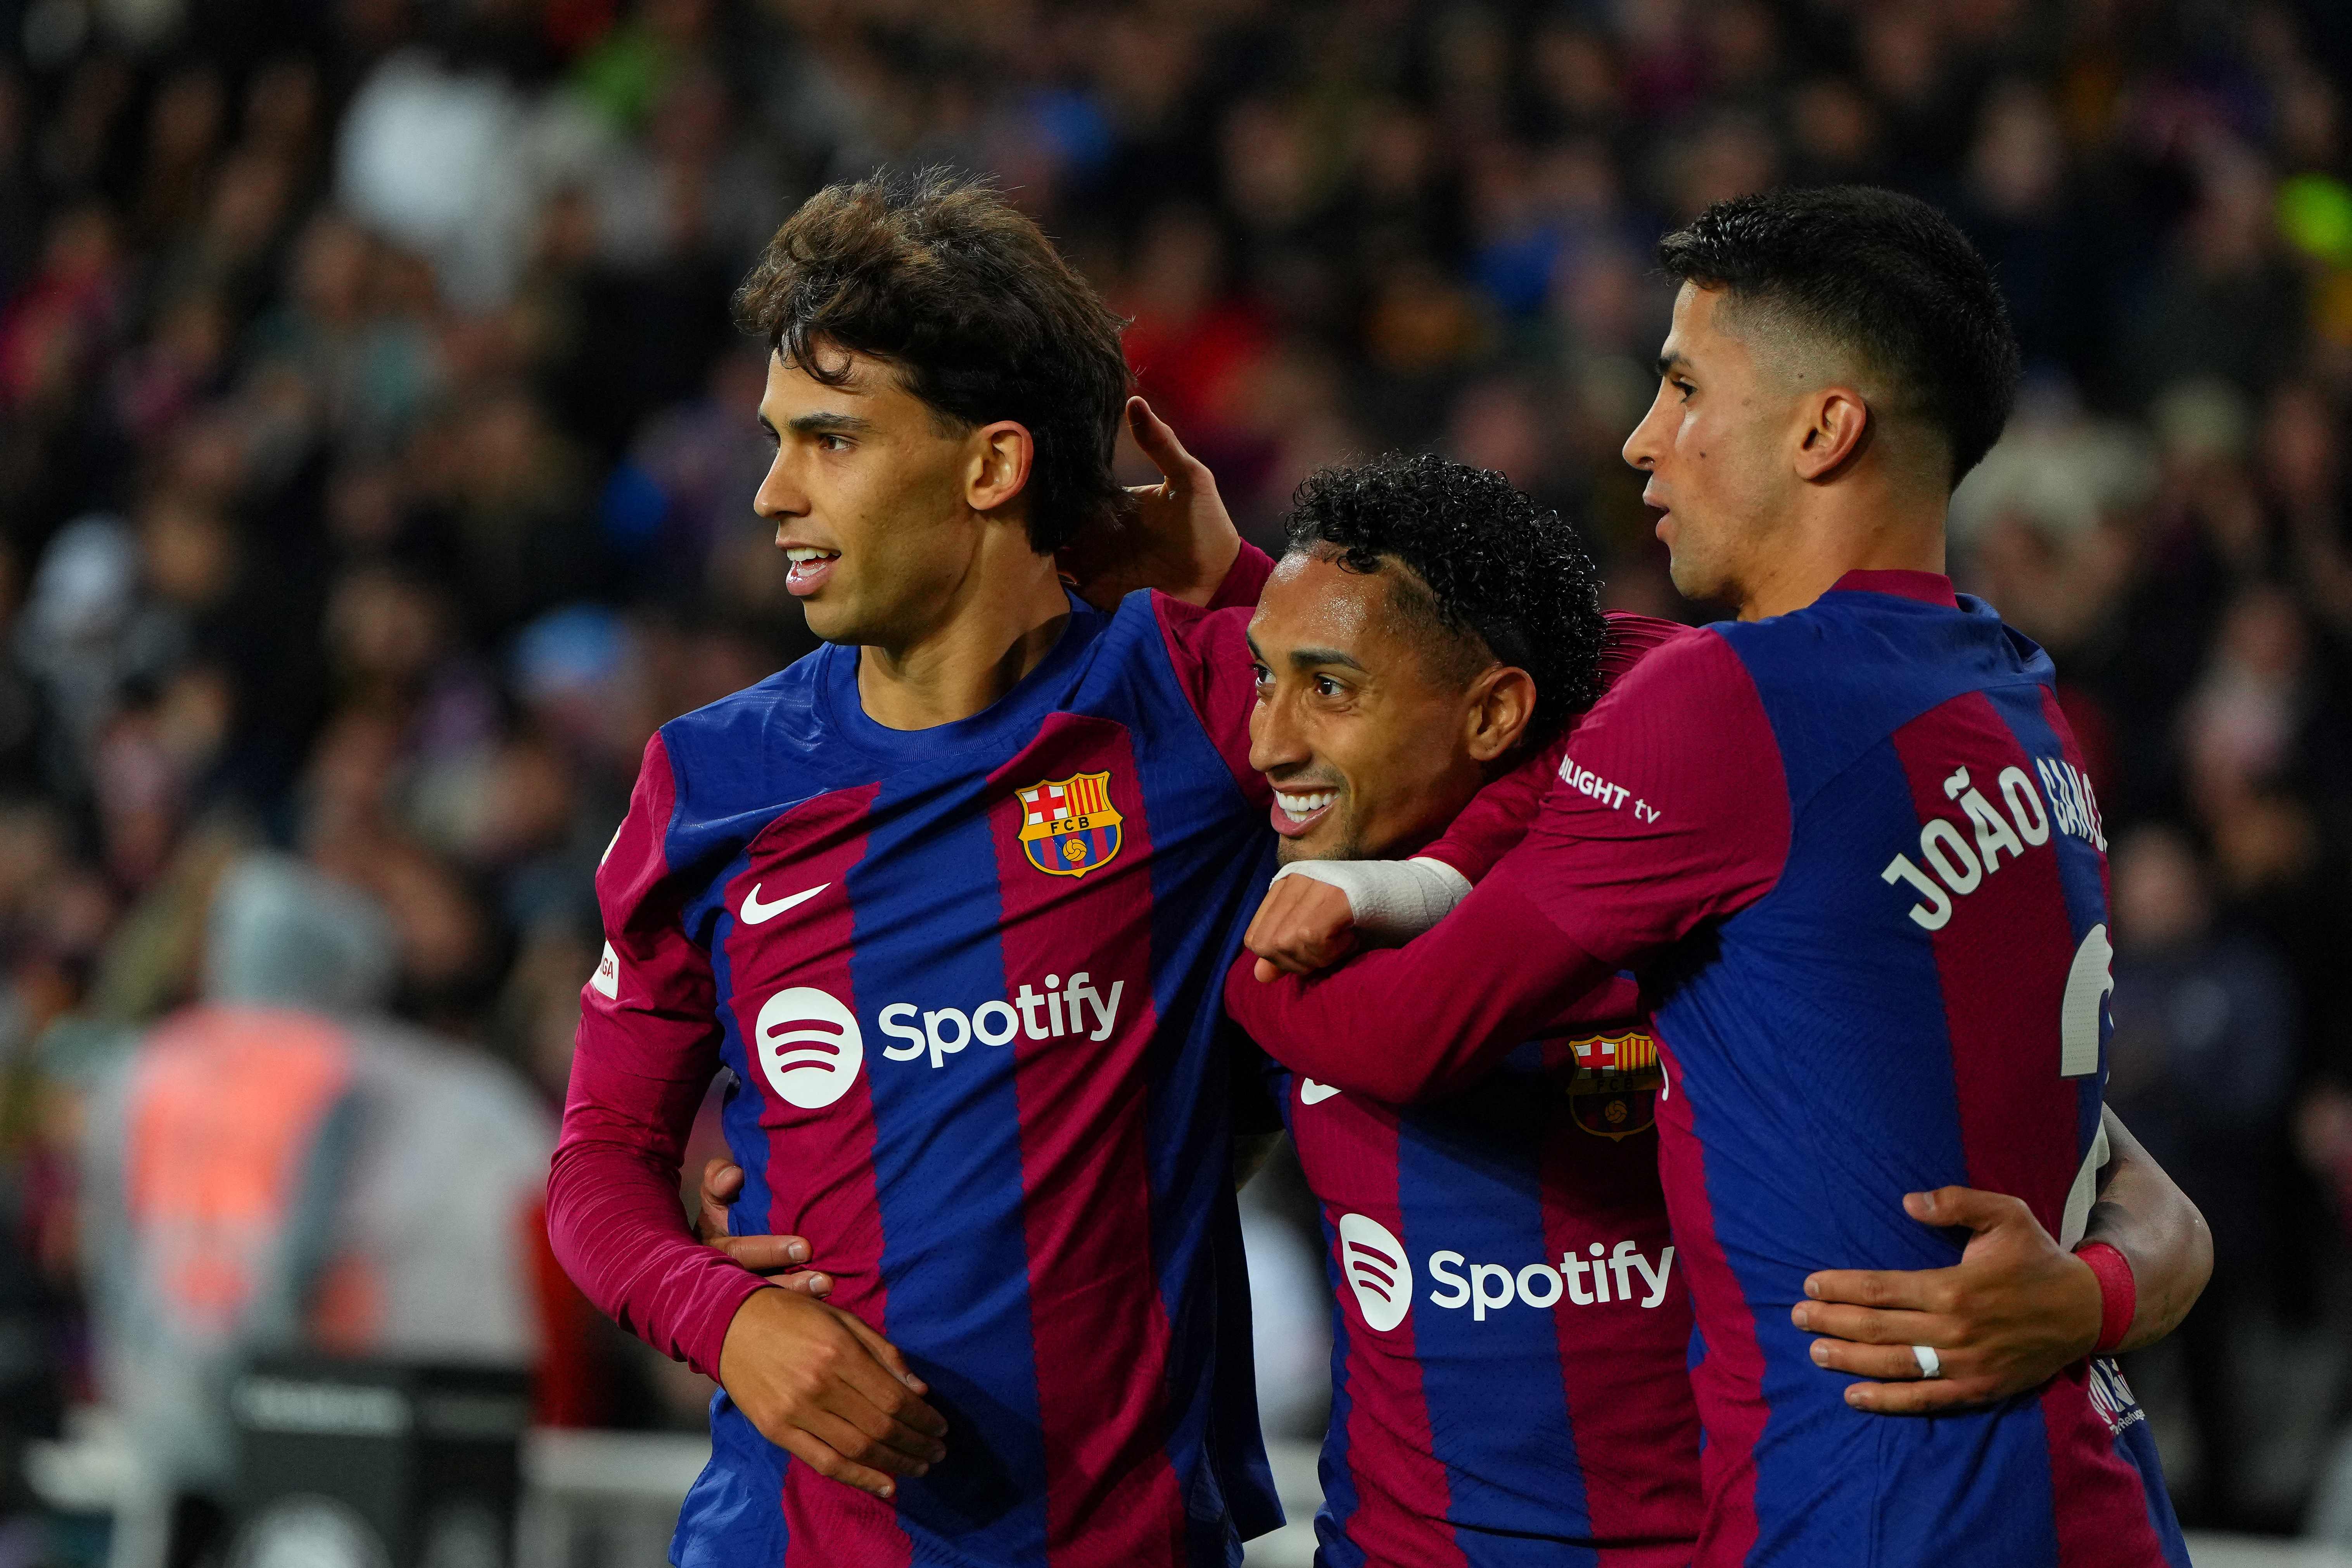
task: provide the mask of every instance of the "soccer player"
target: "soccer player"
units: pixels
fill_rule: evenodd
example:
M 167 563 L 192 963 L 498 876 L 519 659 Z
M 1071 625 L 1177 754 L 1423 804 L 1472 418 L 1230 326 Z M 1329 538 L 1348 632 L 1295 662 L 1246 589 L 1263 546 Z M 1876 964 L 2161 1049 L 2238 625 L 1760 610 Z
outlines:
M 1029 220 L 982 187 L 930 175 L 827 188 L 784 223 L 738 297 L 739 313 L 773 349 L 761 413 L 778 453 L 754 502 L 793 562 L 788 581 L 825 647 L 768 680 L 661 728 L 597 879 L 608 944 L 588 985 L 548 1210 L 557 1254 L 593 1301 L 653 1343 L 717 1378 L 710 1463 L 686 1500 L 672 1553 L 678 1564 L 1221 1565 L 1279 1518 L 1255 1426 L 1217 990 L 1271 855 L 1268 791 L 1245 759 L 1254 683 L 1240 626 L 1270 563 L 1241 544 L 1199 465 L 1183 465 L 1161 498 L 1179 525 L 1129 529 L 1110 462 L 1128 383 L 1114 318 Z M 729 1147 L 743 1173 L 731 1228 L 803 1237 L 832 1276 L 830 1299 L 783 1289 L 692 1237 L 676 1203 L 677 1163 L 695 1106 L 723 1067 Z M 1131 595 L 1104 614 L 1065 592 L 1054 552 L 1131 534 L 1129 565 L 1180 593 Z M 1166 436 L 1138 403 L 1131 416 L 1148 450 Z
M 1538 1562 L 1664 1568 L 1688 1563 L 1699 1518 L 1698 1426 L 1685 1372 L 1691 1320 L 1658 1181 L 1650 1106 L 1657 1071 L 1631 984 L 1618 984 L 1531 1035 L 1475 1087 L 1405 1109 L 1276 1068 L 1276 1100 L 1322 1218 L 1332 1294 L 1333 1408 L 1322 1452 L 1318 1562 L 1329 1565 Z M 1597 569 L 1559 514 L 1538 510 L 1502 476 L 1430 456 L 1322 470 L 1296 497 L 1284 554 L 1249 626 L 1258 688 L 1250 757 L 1275 790 L 1286 862 L 1418 853 L 1451 822 L 1496 758 L 1546 747 L 1589 702 L 1595 685 L 1572 656 L 1581 624 L 1599 620 Z M 1601 676 L 1612 680 L 1682 627 L 1615 615 Z
M 2187 1564 L 2145 1421 L 2110 1363 L 2091 1360 L 1994 1406 L 1909 1422 L 1866 1418 L 1815 1365 L 1805 1327 L 1809 1275 L 1858 1258 L 1885 1270 L 1953 1265 L 1959 1242 L 1908 1215 L 1894 1195 L 1961 1184 L 2013 1195 L 2063 1246 L 2080 1239 L 2108 1150 L 2102 1124 L 2107 958 L 2102 828 L 2042 654 L 1941 576 L 1948 494 L 1997 437 L 2012 398 L 2018 352 L 1992 278 L 1956 229 L 1924 204 L 1880 191 L 1780 193 L 1721 204 L 1661 244 L 1661 262 L 1682 280 L 1654 406 L 1627 442 L 1683 593 L 1732 604 L 1739 619 L 1667 643 L 1619 681 L 1576 729 L 1544 811 L 1522 843 L 1425 937 L 1315 980 L 1229 978 L 1228 1005 L 1249 1032 L 1296 1070 L 1343 1089 L 1406 1103 L 1468 1083 L 1535 1028 L 1627 968 L 1638 973 L 1666 1071 L 1658 1103 L 1664 1187 L 1699 1325 L 1694 1383 L 1706 1435 L 1700 1563 Z M 2134 1281 L 2118 1255 L 2095 1253 L 2068 1268 L 2108 1307 L 2095 1350 L 2111 1350 L 2134 1331 Z M 1933 1348 L 1888 1350 L 1935 1377 Z

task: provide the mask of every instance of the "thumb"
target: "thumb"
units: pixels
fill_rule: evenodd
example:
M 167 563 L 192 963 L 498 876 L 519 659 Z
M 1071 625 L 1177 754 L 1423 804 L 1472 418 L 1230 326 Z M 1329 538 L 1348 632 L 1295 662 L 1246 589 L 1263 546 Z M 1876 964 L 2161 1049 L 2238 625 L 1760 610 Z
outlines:
M 1194 462 L 1171 426 L 1158 416 L 1142 396 L 1131 396 L 1126 405 L 1129 425 L 1139 448 L 1173 487 L 1187 483 Z
M 723 1157 L 714 1157 L 707 1162 L 702 1173 L 700 1185 L 702 1195 L 708 1200 L 724 1202 L 731 1199 L 743 1184 L 744 1173 L 740 1166 Z
M 1254 978 L 1260 983 L 1270 983 L 1278 979 L 1282 972 L 1270 959 L 1260 957 L 1255 960 L 1253 969 Z
M 1906 1211 L 1916 1221 L 1939 1227 L 1965 1227 L 1980 1233 L 2015 1221 L 2021 1214 L 2029 1213 L 2020 1200 L 2008 1194 L 1953 1184 L 1931 1191 L 1907 1194 L 1903 1201 Z

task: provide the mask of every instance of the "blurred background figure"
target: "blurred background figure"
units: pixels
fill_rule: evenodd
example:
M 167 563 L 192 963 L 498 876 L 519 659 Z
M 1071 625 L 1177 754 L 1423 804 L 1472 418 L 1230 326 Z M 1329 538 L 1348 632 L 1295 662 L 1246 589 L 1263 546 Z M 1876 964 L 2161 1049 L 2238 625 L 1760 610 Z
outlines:
M 2325 1460 L 2352 1406 L 2352 10 L 2328 0 L 1235 0 L 975 6 L 886 0 L 0 0 L 0 1566 L 102 1555 L 103 1528 L 36 1510 L 9 1452 L 106 1394 L 120 1266 L 131 1256 L 130 1089 L 87 1094 L 115 1066 L 338 1039 L 310 1100 L 268 1100 L 300 1171 L 379 1061 L 433 1062 L 430 1094 L 562 1096 L 580 988 L 597 952 L 592 876 L 655 726 L 775 670 L 812 645 L 751 500 L 767 450 L 752 416 L 764 363 L 730 328 L 727 297 L 774 224 L 822 182 L 922 162 L 994 173 L 1130 320 L 1129 363 L 1261 542 L 1316 465 L 1399 445 L 1496 468 L 1586 528 L 1616 606 L 1685 617 L 1619 446 L 1650 397 L 1671 295 L 1648 265 L 1654 237 L 1711 200 L 1776 183 L 1876 180 L 1940 203 L 1996 262 L 2031 363 L 2014 426 L 1954 503 L 1954 574 L 2053 651 L 2116 859 L 2118 1099 L 2208 1209 L 2225 1263 L 2187 1354 L 2150 1365 L 2147 1404 L 2194 1522 L 2352 1529 L 2352 1482 L 2324 1492 Z M 213 913 L 228 871 L 373 912 L 365 994 L 276 997 L 337 1023 L 212 1033 Z M 1306 1437 L 1328 1397 L 1314 1296 L 1325 1242 L 1277 1166 L 1251 1203 L 1269 1409 Z M 707 1389 L 589 1316 L 557 1313 L 544 1412 L 607 1426 L 699 1428 Z M 406 1332 L 394 1286 L 477 1256 L 383 1255 L 379 1299 L 341 1286 L 335 1260 L 394 1247 L 370 1212 L 331 1207 L 309 1262 L 254 1252 L 235 1300 L 308 1334 L 320 1300 L 378 1301 L 370 1335 Z M 115 1246 L 86 1235 L 87 1173 L 113 1184 Z
M 393 924 L 369 899 L 286 856 L 240 857 L 223 872 L 211 900 L 201 1002 L 163 1018 L 89 1087 L 80 1239 L 96 1331 L 100 1388 L 122 1421 L 149 1486 L 176 1501 L 172 1562 L 197 1562 L 213 1550 L 236 1454 L 228 1401 L 230 1377 L 256 1355 L 291 1351 L 531 1368 L 548 1349 L 538 1232 L 552 1120 L 515 1072 L 477 1052 L 382 1017 L 397 966 Z

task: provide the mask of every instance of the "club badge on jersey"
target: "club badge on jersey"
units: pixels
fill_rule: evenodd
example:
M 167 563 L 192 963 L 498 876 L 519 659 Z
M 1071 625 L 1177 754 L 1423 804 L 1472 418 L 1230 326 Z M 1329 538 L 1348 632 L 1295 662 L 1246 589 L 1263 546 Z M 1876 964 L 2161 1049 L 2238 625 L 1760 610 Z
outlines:
M 1115 859 L 1121 847 L 1121 816 L 1111 800 L 1108 770 L 1047 781 L 1016 791 L 1025 816 L 1018 837 L 1031 864 L 1046 874 L 1081 878 Z
M 1654 1121 L 1654 1092 L 1664 1083 L 1656 1044 L 1649 1034 L 1631 1031 L 1571 1040 L 1578 1068 L 1566 1086 L 1573 1119 L 1583 1131 L 1615 1142 L 1650 1130 Z

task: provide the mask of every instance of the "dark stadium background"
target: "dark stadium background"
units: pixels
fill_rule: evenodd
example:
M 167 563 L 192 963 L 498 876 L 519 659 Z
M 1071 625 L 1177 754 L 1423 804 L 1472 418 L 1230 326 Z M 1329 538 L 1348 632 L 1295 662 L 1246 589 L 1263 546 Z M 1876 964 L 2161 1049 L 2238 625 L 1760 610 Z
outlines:
M 2030 360 L 2019 416 L 1953 511 L 1956 574 L 2056 654 L 2112 840 L 2118 945 L 2113 1099 L 2212 1221 L 2216 1279 L 2183 1334 L 2132 1367 L 2192 1525 L 2352 1541 L 2352 1289 L 2344 1264 L 2352 1196 L 2352 10 L 2328 0 L 1619 0 L 1062 5 L 1026 0 L 0 0 L 0 1565 L 100 1562 L 120 1436 L 95 1401 L 88 1096 L 154 1022 L 197 998 L 206 903 L 224 868 L 271 846 L 368 892 L 386 913 L 397 1015 L 498 1064 L 551 1115 L 563 1084 L 577 991 L 599 948 L 589 880 L 654 725 L 781 667 L 808 643 L 750 498 L 766 454 L 751 416 L 761 361 L 728 326 L 726 298 L 769 230 L 816 185 L 893 163 L 993 171 L 1129 317 L 1134 369 L 1261 541 L 1314 465 L 1388 447 L 1430 447 L 1494 468 L 1584 521 L 1618 606 L 1683 617 L 1617 446 L 1645 403 L 1669 298 L 1646 259 L 1654 237 L 1715 199 L 1780 183 L 1877 181 L 1942 204 L 1998 266 Z M 532 1443 L 535 1485 L 577 1492 L 565 1561 L 652 1563 L 707 1388 L 557 1303 L 541 1417 L 674 1436 Z M 1318 1421 L 1318 1273 L 1279 1172 L 1250 1198 L 1271 1421 L 1294 1458 Z

